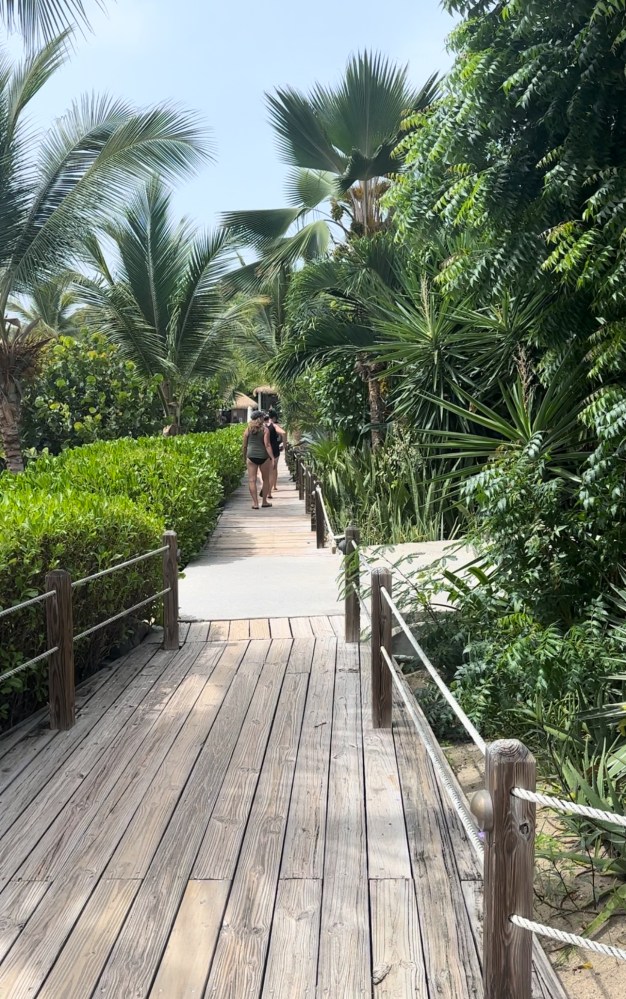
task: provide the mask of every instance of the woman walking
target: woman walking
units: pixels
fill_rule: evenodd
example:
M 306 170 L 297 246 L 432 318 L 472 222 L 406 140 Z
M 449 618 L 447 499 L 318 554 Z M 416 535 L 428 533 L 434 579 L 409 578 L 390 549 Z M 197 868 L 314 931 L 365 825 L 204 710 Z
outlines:
M 257 410 L 252 413 L 244 435 L 243 448 L 247 463 L 249 489 L 252 501 L 252 509 L 259 509 L 257 489 L 257 472 L 261 471 L 263 486 L 262 494 L 264 498 L 262 506 L 266 508 L 273 505 L 266 501 L 270 492 L 270 476 L 272 467 L 273 455 L 270 442 L 269 430 L 264 424 L 264 413 Z
M 270 437 L 270 443 L 273 455 L 272 468 L 270 479 L 272 491 L 278 491 L 278 486 L 277 482 L 278 474 L 278 464 L 280 456 L 281 438 L 283 443 L 287 440 L 287 436 L 286 431 L 282 428 L 278 422 L 278 415 L 276 409 L 270 408 L 268 411 L 268 422 Z

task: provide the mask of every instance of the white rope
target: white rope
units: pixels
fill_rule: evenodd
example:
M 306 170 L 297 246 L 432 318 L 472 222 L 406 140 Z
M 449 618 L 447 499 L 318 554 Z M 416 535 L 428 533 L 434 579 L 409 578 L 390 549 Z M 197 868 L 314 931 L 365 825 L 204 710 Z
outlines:
M 486 743 L 478 731 L 460 706 L 423 651 L 405 621 L 402 615 L 384 586 L 380 591 L 416 653 L 443 696 L 454 712 L 478 748 L 485 754 L 486 750 Z
M 536 803 L 560 812 L 578 814 L 594 819 L 626 827 L 626 816 L 595 808 L 578 804 L 574 802 L 520 788 L 513 788 L 511 792 L 516 798 Z
M 612 945 L 605 944 L 542 924 L 536 922 L 517 915 L 512 915 L 509 920 L 516 926 L 555 940 L 606 955 L 614 957 L 619 960 L 626 961 L 626 950 Z
M 319 485 L 316 487 L 316 491 L 320 498 L 324 519 L 326 524 L 329 536 L 332 539 L 333 543 L 336 542 L 338 536 L 334 532 L 329 518 L 324 500 L 322 491 Z
M 389 668 L 393 680 L 407 709 L 425 747 L 435 771 L 448 794 L 458 814 L 467 835 L 478 855 L 482 857 L 484 849 L 484 845 L 481 839 L 468 805 L 461 797 L 442 765 L 437 753 L 432 745 L 432 741 L 406 691 L 404 685 L 397 672 L 395 664 L 385 648 L 381 648 L 382 655 Z

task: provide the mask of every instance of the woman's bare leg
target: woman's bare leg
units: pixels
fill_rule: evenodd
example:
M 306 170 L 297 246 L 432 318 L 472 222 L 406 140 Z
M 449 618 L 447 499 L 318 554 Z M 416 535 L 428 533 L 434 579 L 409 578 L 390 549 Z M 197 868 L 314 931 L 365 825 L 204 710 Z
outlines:
M 272 505 L 266 501 L 271 497 L 270 479 L 271 475 L 271 463 L 269 459 L 260 466 L 263 488 L 263 505 L 264 507 Z
M 258 466 L 253 462 L 247 458 L 248 483 L 250 495 L 252 499 L 252 504 L 253 508 L 258 508 L 257 481 Z
M 279 458 L 272 458 L 272 488 L 275 492 L 278 488 L 277 480 L 278 476 L 278 466 Z

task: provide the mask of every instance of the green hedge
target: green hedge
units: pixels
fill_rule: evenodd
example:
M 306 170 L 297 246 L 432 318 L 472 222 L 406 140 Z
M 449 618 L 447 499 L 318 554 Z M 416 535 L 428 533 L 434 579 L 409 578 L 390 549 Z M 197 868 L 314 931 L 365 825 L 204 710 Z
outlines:
M 220 432 L 170 438 L 125 439 L 98 443 L 63 452 L 55 457 L 43 456 L 30 464 L 22 476 L 0 475 L 0 609 L 11 606 L 43 591 L 46 572 L 53 568 L 65 568 L 75 580 L 159 546 L 164 528 L 177 531 L 183 564 L 199 550 L 214 527 L 222 501 L 240 481 L 243 469 L 241 427 L 230 427 Z M 161 561 L 158 557 L 74 590 L 75 632 L 81 631 L 161 589 Z M 0 674 L 46 650 L 44 607 L 40 604 L 0 619 Z M 6 727 L 47 700 L 47 663 L 0 683 L 0 727 Z M 81 641 L 76 647 L 77 679 L 94 671 L 105 655 L 124 638 L 133 622 L 122 622 Z

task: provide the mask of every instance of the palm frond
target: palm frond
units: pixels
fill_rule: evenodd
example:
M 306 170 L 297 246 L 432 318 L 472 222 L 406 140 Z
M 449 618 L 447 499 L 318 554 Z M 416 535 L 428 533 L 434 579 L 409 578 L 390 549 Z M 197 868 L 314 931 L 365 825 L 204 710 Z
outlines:
M 220 216 L 221 225 L 241 244 L 252 247 L 262 253 L 272 248 L 277 240 L 283 238 L 289 229 L 298 219 L 302 213 L 302 208 L 294 208 L 235 211 L 224 213 Z
M 301 168 L 290 172 L 286 185 L 287 195 L 289 203 L 300 208 L 313 209 L 323 202 L 337 195 L 338 191 L 336 174 L 326 171 L 305 169 Z
M 84 28 L 89 26 L 88 16 L 83 0 L 0 0 L 0 16 L 9 31 L 18 30 L 29 46 L 42 40 L 49 41 L 61 32 L 71 28 L 75 25 Z M 104 10 L 104 4 L 98 0 L 94 0 L 96 6 Z
M 279 149 L 284 159 L 295 166 L 340 174 L 345 170 L 346 156 L 336 148 L 326 134 L 319 117 L 309 98 L 291 88 L 279 88 L 274 95 L 267 95 L 270 121 L 278 136 Z

